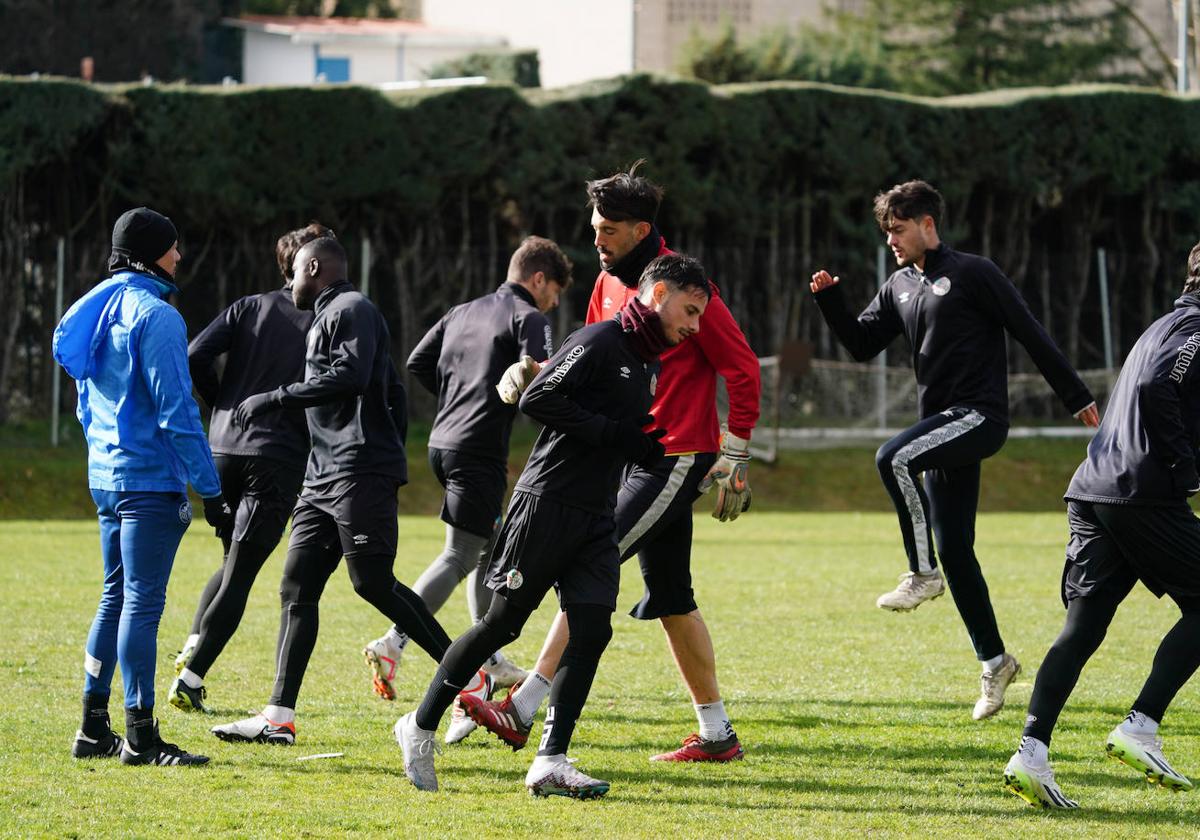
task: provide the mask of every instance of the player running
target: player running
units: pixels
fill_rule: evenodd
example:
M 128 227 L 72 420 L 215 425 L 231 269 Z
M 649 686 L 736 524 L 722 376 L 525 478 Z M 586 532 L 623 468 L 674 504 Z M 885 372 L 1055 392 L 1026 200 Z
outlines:
M 1016 658 L 1004 648 L 974 545 L 981 461 L 999 451 L 1008 434 L 1006 330 L 1028 350 L 1035 364 L 1069 410 L 1087 426 L 1098 426 L 1099 416 L 1091 394 L 1032 313 L 1014 286 L 989 259 L 953 250 L 940 241 L 937 229 L 945 208 L 940 193 L 920 180 L 903 183 L 875 197 L 875 217 L 899 266 L 857 319 L 846 306 L 838 279 L 823 269 L 813 274 L 810 288 L 827 323 L 856 361 L 870 360 L 902 332 L 908 339 L 917 380 L 919 421 L 884 444 L 875 455 L 878 470 L 896 509 L 910 568 L 896 589 L 879 597 L 877 607 L 904 612 L 944 593 L 945 584 L 935 562 L 940 557 L 953 597 L 983 668 L 981 695 L 971 712 L 975 721 L 992 716 L 1003 706 L 1006 689 L 1021 668 Z
M 268 411 L 304 407 L 312 444 L 301 494 L 296 506 L 280 592 L 282 607 L 274 688 L 267 706 L 255 716 L 211 729 L 222 740 L 290 745 L 295 742 L 295 707 L 302 680 L 318 634 L 318 604 L 326 583 L 344 555 L 354 591 L 403 629 L 436 660 L 441 660 L 450 639 L 419 598 L 392 575 L 398 535 L 396 491 L 407 481 L 405 392 L 390 358 L 389 329 L 377 308 L 348 282 L 346 254 L 335 238 L 321 237 L 303 246 L 294 257 L 292 293 L 297 308 L 316 311 L 308 336 L 304 381 L 247 397 L 233 412 L 232 421 L 243 428 Z
M 659 426 L 669 429 L 663 442 L 667 456 L 653 465 L 630 464 L 625 468 L 616 508 L 617 535 L 622 562 L 637 553 L 645 586 L 645 595 L 630 615 L 641 620 L 660 619 L 677 665 L 692 698 L 699 728 L 676 750 L 652 756 L 653 761 L 727 761 L 742 758 L 743 750 L 726 712 L 717 681 L 715 655 L 709 630 L 695 602 L 691 578 L 692 506 L 700 494 L 717 487 L 714 516 L 723 522 L 736 519 L 750 504 L 748 473 L 750 435 L 759 415 L 760 377 L 758 361 L 715 286 L 695 338 L 665 351 L 651 412 Z M 608 319 L 636 295 L 637 282 L 647 264 L 658 256 L 671 253 L 654 223 L 663 189 L 635 173 L 637 164 L 629 171 L 587 184 L 596 248 L 602 268 L 594 287 L 587 313 L 588 324 Z M 534 672 L 502 702 L 486 702 L 464 695 L 462 701 L 475 721 L 517 748 L 524 744 L 567 644 L 568 623 L 561 612 L 550 630 Z M 729 397 L 728 433 L 721 437 L 716 408 L 717 375 L 724 377 Z M 503 385 L 515 392 L 522 383 L 521 368 L 511 368 Z
M 223 546 L 223 562 L 203 589 L 188 638 L 175 662 L 178 675 L 169 688 L 169 703 L 181 711 L 206 711 L 204 678 L 238 628 L 255 577 L 280 540 L 300 489 L 310 445 L 303 410 L 268 411 L 241 428 L 232 422 L 233 412 L 244 398 L 302 380 L 304 371 L 305 336 L 314 319 L 311 311 L 299 311 L 291 297 L 292 263 L 298 249 L 308 242 L 333 233 L 317 222 L 282 235 L 276 243 L 276 256 L 285 284 L 274 291 L 243 297 L 231 305 L 194 338 L 188 348 L 189 367 L 196 390 L 212 410 L 208 435 L 226 499 L 234 512 L 232 527 L 217 532 Z M 222 376 L 217 373 L 217 360 L 223 353 L 226 357 Z
M 451 645 L 418 709 L 401 717 L 394 727 L 409 779 L 421 790 L 438 790 L 433 757 L 435 729 L 450 702 L 489 654 L 516 637 L 551 587 L 555 587 L 571 635 L 553 680 L 541 744 L 524 782 L 532 794 L 591 798 L 606 794 L 610 783 L 582 774 L 567 757 L 570 739 L 589 692 L 600 657 L 611 637 L 611 616 L 618 592 L 620 556 L 617 548 L 615 506 L 621 471 L 630 462 L 650 468 L 662 457 L 664 429 L 643 432 L 654 391 L 658 356 L 702 329 L 700 318 L 709 302 L 710 287 L 697 261 L 672 253 L 650 262 L 643 275 L 639 293 L 615 318 L 587 326 L 571 335 L 534 380 L 519 402 L 522 410 L 545 425 L 515 488 L 492 558 L 488 583 L 496 591 L 486 617 Z
M 446 523 L 444 550 L 423 572 L 412 588 L 433 614 L 439 610 L 460 582 L 479 567 L 501 514 L 506 485 L 509 440 L 516 408 L 501 401 L 495 387 L 505 370 L 524 356 L 543 363 L 552 352 L 551 327 L 545 315 L 557 305 L 560 294 L 571 284 L 571 263 L 556 243 L 533 235 L 523 241 L 510 259 L 506 280 L 496 291 L 450 309 L 418 343 L 407 361 L 408 370 L 439 402 L 429 441 L 429 462 L 445 491 L 440 518 Z M 363 654 L 372 671 L 374 690 L 382 697 L 393 701 L 396 670 L 409 637 L 394 626 L 386 635 L 368 644 Z M 526 674 L 496 651 L 484 667 L 498 686 L 511 686 Z M 468 599 L 473 622 L 484 618 L 492 591 L 481 585 L 483 597 L 471 586 Z M 476 725 L 455 706 L 455 722 L 445 736 L 448 744 L 463 739 Z
M 205 520 L 216 528 L 226 528 L 229 514 L 193 395 L 186 362 L 186 327 L 178 311 L 167 302 L 168 295 L 179 292 L 174 280 L 180 258 L 177 229 L 167 217 L 144 207 L 123 213 L 113 228 L 109 278 L 95 286 L 67 311 L 53 335 L 53 356 L 78 383 L 78 414 L 88 445 L 88 483 L 98 511 L 105 584 L 84 653 L 83 721 L 71 749 L 76 758 L 120 757 L 122 764 L 171 766 L 206 764 L 209 759 L 162 741 L 154 714 L 157 633 L 175 555 L 193 513 L 185 491 L 189 482 L 203 498 Z M 119 661 L 123 676 L 127 742 L 112 731 L 107 709 L 112 678 Z
M 1191 790 L 1194 784 L 1170 765 L 1163 753 L 1159 727 L 1171 701 L 1200 665 L 1200 525 L 1185 499 L 1200 491 L 1196 465 L 1200 407 L 1200 377 L 1193 359 L 1200 349 L 1200 248 L 1197 244 L 1188 256 L 1188 277 L 1173 310 L 1149 326 L 1128 355 L 1113 390 L 1107 412 L 1065 494 L 1070 533 L 1062 582 L 1062 598 L 1067 610 L 1065 625 L 1037 672 L 1021 743 L 1004 770 L 1005 788 L 1031 804 L 1047 808 L 1076 808 L 1078 803 L 1062 794 L 1047 758 L 1052 732 L 1085 664 L 1101 644 L 1118 607 L 1139 580 L 1158 598 L 1167 593 L 1183 613 L 1159 644 L 1149 675 L 1127 717 L 1107 735 L 1106 753 L 1143 774 L 1148 781 L 1175 790 Z

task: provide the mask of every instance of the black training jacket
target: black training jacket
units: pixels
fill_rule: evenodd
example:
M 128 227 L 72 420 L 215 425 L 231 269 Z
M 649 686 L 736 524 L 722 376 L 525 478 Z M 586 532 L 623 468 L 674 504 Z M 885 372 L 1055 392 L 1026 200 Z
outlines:
M 611 423 L 624 419 L 637 420 L 648 414 L 659 364 L 643 362 L 616 318 L 584 327 L 570 335 L 522 395 L 519 409 L 544 425 L 515 489 L 598 514 L 611 514 L 615 508 L 621 473 L 626 461 L 620 450 L 604 442 Z
M 404 442 L 407 428 L 405 391 L 390 356 L 390 334 L 380 311 L 346 280 L 324 289 L 316 299 L 314 321 L 308 333 L 304 382 L 281 387 L 275 395 L 284 408 L 304 407 L 312 443 L 304 482 L 306 486 L 316 486 L 337 478 L 360 474 L 384 475 L 407 483 L 407 469 Z
M 992 421 L 1008 424 L 1006 330 L 1023 345 L 1050 386 L 1073 414 L 1093 403 L 1093 397 L 1007 277 L 987 258 L 955 251 L 944 244 L 926 253 L 924 273 L 910 264 L 891 275 L 865 310 L 856 318 L 846 306 L 839 284 L 817 293 L 815 299 L 830 327 L 854 358 L 864 362 L 881 352 L 901 332 L 909 341 L 918 388 L 918 408 L 922 419 L 954 406 L 972 407 Z
M 1130 351 L 1111 394 L 1101 425 L 1089 444 L 1086 458 L 1075 472 L 1064 498 L 1071 500 L 1114 504 L 1179 505 L 1198 485 L 1196 455 L 1200 439 L 1200 375 L 1192 359 L 1200 350 L 1200 298 L 1189 293 L 1176 301 L 1174 309 L 1150 325 Z
M 212 410 L 209 426 L 209 443 L 214 454 L 264 457 L 303 465 L 309 453 L 309 437 L 304 412 L 298 409 L 269 411 L 253 419 L 245 429 L 231 423 L 232 410 L 246 397 L 300 381 L 304 374 L 305 336 L 314 319 L 313 313 L 297 310 L 287 287 L 241 298 L 222 312 L 191 341 L 188 350 L 189 367 L 195 390 Z M 217 376 L 217 358 L 228 353 L 222 375 Z
M 437 411 L 428 446 L 465 452 L 505 462 L 516 407 L 502 402 L 495 388 L 506 368 L 527 354 L 539 362 L 547 361 L 552 351 L 550 323 L 536 307 L 533 296 L 519 284 L 505 283 L 492 293 L 452 308 L 428 331 L 409 356 L 406 368 L 424 387 L 438 397 Z

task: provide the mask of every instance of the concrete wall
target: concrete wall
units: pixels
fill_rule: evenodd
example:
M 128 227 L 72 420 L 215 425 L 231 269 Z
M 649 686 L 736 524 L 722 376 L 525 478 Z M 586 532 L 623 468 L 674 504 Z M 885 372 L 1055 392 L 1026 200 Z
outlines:
M 423 21 L 433 27 L 446 27 L 503 35 L 513 48 L 531 48 L 538 50 L 542 85 L 548 88 L 631 72 L 633 68 L 632 51 L 633 0 L 443 0 L 422 0 Z

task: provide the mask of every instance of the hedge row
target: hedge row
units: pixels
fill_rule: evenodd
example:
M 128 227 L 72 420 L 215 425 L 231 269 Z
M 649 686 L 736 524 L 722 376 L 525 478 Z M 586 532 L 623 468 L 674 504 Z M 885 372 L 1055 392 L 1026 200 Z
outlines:
M 66 81 L 0 79 L 0 248 L 25 255 L 25 264 L 50 265 L 54 237 L 66 234 L 73 259 L 68 298 L 86 288 L 102 266 L 108 227 L 121 210 L 144 202 L 173 216 L 184 235 L 186 292 L 182 306 L 194 330 L 235 297 L 275 283 L 271 246 L 278 233 L 317 217 L 354 245 L 364 235 L 372 240 L 371 291 L 391 319 L 399 356 L 446 306 L 498 283 L 510 248 L 527 232 L 553 236 L 577 257 L 579 282 L 560 318 L 563 327 L 578 319 L 595 268 L 581 183 L 646 157 L 645 172 L 668 188 L 659 223 L 672 244 L 701 256 L 742 320 L 758 353 L 768 354 L 789 338 L 812 339 L 823 353 L 837 352 L 807 299 L 803 281 L 816 266 L 840 268 L 863 301 L 871 292 L 878 235 L 869 214 L 877 190 L 913 176 L 939 185 L 950 206 L 943 234 L 957 246 L 989 254 L 1007 270 L 1081 367 L 1099 363 L 1094 247 L 1109 248 L 1123 343 L 1172 298 L 1200 218 L 1200 101 L 1122 86 L 1027 90 L 934 100 L 797 82 L 715 87 L 634 75 L 556 92 L 495 86 L 393 93 L 343 86 L 304 88 L 91 87 Z M 22 316 L 0 362 L 0 386 L 24 387 L 35 406 L 44 391 L 47 275 L 19 270 L 0 283 L 23 283 Z

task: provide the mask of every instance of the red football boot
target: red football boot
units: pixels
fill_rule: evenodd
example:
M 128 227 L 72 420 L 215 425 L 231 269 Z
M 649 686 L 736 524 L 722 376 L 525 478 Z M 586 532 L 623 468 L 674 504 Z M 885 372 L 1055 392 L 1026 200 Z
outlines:
M 475 695 L 463 693 L 457 696 L 464 710 L 477 725 L 482 726 L 516 751 L 526 746 L 533 723 L 524 724 L 511 701 L 515 686 L 502 701 L 497 702 Z
M 716 762 L 724 762 L 743 759 L 744 753 L 736 735 L 731 733 L 729 737 L 719 740 L 704 740 L 694 732 L 682 741 L 682 747 L 671 752 L 651 756 L 650 761 L 697 762 L 705 761 Z

